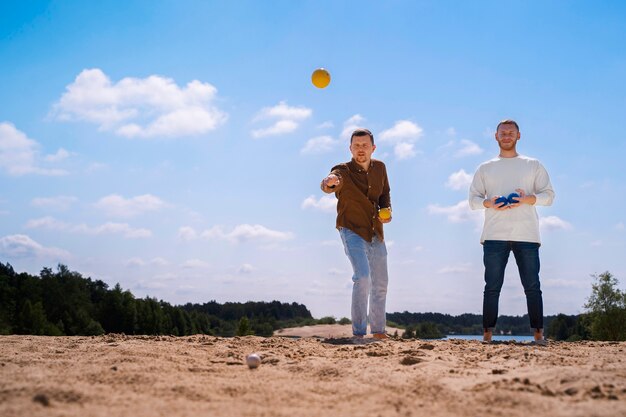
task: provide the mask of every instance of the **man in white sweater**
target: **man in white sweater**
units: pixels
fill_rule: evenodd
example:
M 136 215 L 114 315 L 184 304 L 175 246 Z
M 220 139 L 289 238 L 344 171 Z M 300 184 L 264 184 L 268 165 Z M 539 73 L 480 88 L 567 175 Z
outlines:
M 497 321 L 499 297 L 504 278 L 505 269 L 511 250 L 514 255 L 526 297 L 530 324 L 536 341 L 543 343 L 543 303 L 539 277 L 540 262 L 539 257 L 540 238 L 538 217 L 535 205 L 550 206 L 555 196 L 547 171 L 538 160 L 517 154 L 516 145 L 521 137 L 518 124 L 512 120 L 504 120 L 498 124 L 495 135 L 500 149 L 499 156 L 480 165 L 475 174 L 469 191 L 469 203 L 472 210 L 485 209 L 485 219 L 481 242 L 483 246 L 483 259 L 485 267 L 485 285 L 483 301 L 483 319 L 484 341 L 490 342 Z

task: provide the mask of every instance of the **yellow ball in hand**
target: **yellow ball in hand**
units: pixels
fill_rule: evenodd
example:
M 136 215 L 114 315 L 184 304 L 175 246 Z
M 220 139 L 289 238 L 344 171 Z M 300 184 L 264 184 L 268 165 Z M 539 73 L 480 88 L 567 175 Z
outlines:
M 391 218 L 391 209 L 389 208 L 381 208 L 378 214 L 381 219 L 386 220 L 390 218 Z
M 313 85 L 320 89 L 328 86 L 330 82 L 330 76 L 329 72 L 325 69 L 323 68 L 319 68 L 314 71 L 312 75 L 312 81 Z

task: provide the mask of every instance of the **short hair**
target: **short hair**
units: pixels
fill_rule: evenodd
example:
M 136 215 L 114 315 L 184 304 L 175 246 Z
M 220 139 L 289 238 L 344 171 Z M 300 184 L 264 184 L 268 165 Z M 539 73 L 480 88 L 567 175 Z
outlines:
M 515 121 L 511 119 L 504 119 L 506 120 L 502 120 L 497 126 L 496 131 L 497 132 L 500 126 L 503 125 L 514 125 L 519 133 L 519 127 L 516 121 Z
M 357 129 L 353 131 L 351 136 L 350 139 L 350 144 L 352 144 L 353 138 L 354 136 L 360 137 L 365 136 L 369 136 L 371 141 L 371 144 L 374 145 L 374 137 L 371 131 L 367 129 L 363 128 L 357 128 Z

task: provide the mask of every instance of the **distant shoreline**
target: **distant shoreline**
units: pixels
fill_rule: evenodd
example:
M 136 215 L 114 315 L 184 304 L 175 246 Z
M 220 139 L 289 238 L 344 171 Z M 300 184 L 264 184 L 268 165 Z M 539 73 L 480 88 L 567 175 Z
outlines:
M 352 336 L 352 329 L 351 325 L 329 324 L 295 327 L 280 329 L 274 332 L 273 336 L 292 337 L 296 338 L 303 337 L 316 337 L 327 338 L 348 337 Z M 503 341 L 517 340 L 520 341 L 529 341 L 533 340 L 533 335 L 494 335 L 492 340 Z M 439 339 L 429 339 L 432 340 L 448 340 L 452 339 L 467 340 L 482 340 L 482 335 L 471 335 L 449 334 Z M 393 327 L 386 327 L 386 333 L 392 335 L 396 332 L 401 337 L 405 329 Z

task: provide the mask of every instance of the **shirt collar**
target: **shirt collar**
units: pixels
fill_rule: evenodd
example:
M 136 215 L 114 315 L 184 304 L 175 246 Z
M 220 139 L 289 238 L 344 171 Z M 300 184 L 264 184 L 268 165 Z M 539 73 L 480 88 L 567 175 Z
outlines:
M 348 165 L 352 171 L 357 172 L 367 172 L 361 166 L 354 158 L 352 158 Z M 375 160 L 371 158 L 369 168 L 368 170 L 372 168 L 374 164 Z

